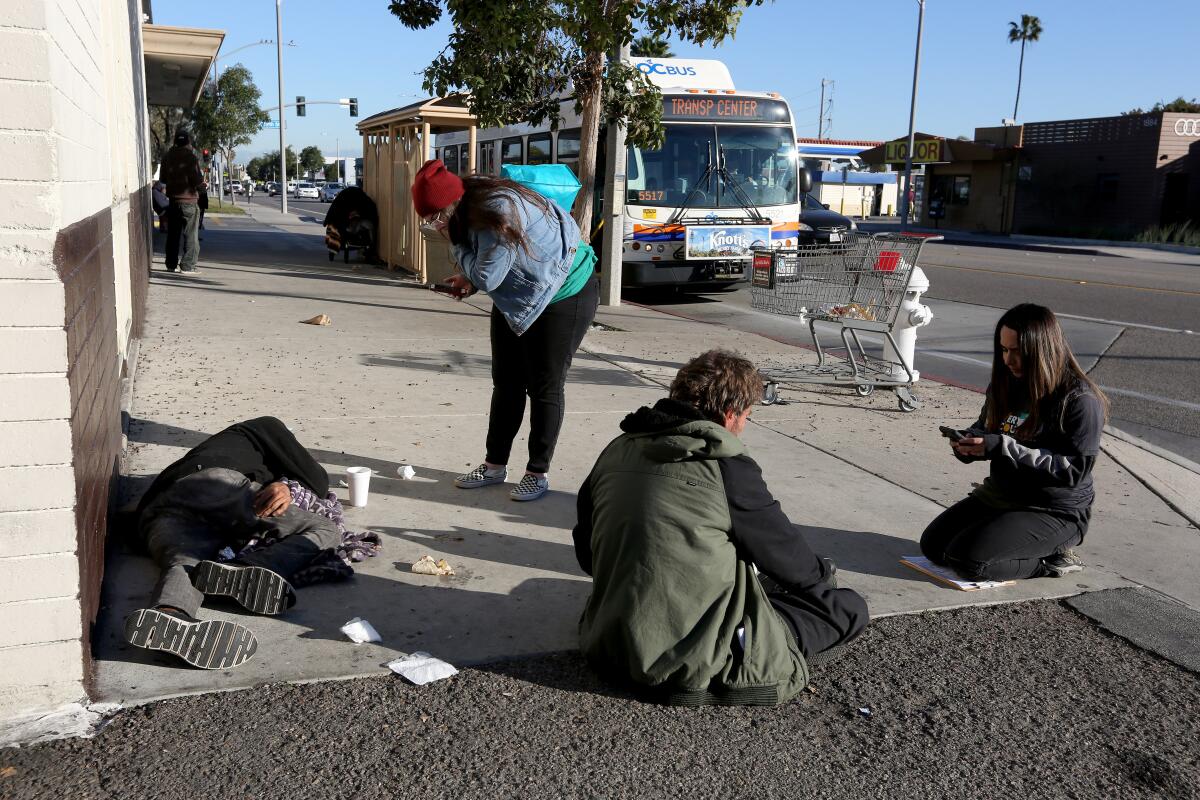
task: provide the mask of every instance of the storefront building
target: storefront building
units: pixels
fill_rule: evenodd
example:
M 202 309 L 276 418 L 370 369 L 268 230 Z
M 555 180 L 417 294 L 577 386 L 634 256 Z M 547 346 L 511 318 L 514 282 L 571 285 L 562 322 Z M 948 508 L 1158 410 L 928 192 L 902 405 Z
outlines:
M 1200 225 L 1200 114 L 1157 112 L 1138 115 L 1031 123 L 1023 125 L 976 129 L 973 142 L 919 134 L 913 163 L 925 165 L 925 202 L 921 203 L 918 225 L 966 231 L 1111 239 L 1129 238 L 1151 228 L 1189 221 Z M 905 141 L 900 138 L 860 154 L 866 163 L 902 167 Z

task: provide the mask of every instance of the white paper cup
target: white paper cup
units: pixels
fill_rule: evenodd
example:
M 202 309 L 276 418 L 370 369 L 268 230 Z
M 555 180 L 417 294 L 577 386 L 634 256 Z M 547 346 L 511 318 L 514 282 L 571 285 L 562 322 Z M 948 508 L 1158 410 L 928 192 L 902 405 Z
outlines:
M 349 497 L 351 505 L 357 507 L 367 506 L 369 490 L 369 483 L 372 472 L 371 468 L 355 466 L 347 468 L 346 479 L 349 486 Z

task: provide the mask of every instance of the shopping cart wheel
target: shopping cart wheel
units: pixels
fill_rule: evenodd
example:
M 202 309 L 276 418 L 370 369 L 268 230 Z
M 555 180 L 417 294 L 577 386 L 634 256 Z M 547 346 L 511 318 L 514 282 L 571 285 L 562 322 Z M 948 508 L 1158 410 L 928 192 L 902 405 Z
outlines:
M 898 400 L 899 409 L 906 413 L 915 411 L 921 407 L 921 403 L 912 393 L 908 387 L 900 387 L 896 389 L 896 393 Z
M 771 382 L 766 382 L 764 385 L 762 403 L 764 405 L 772 405 L 778 401 L 778 384 Z
M 876 387 L 872 384 L 859 384 L 855 386 L 855 392 L 861 397 L 869 397 L 874 391 Z

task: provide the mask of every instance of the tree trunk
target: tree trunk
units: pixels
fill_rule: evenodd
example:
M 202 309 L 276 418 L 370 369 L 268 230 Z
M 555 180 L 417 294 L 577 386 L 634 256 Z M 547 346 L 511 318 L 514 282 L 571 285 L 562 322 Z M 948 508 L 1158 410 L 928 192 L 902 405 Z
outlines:
M 586 71 L 589 86 L 582 87 L 579 98 L 582 104 L 580 151 L 578 162 L 578 178 L 581 184 L 580 192 L 576 201 L 573 215 L 580 228 L 584 242 L 590 241 L 593 212 L 599 132 L 602 109 L 602 77 L 604 58 L 603 53 L 590 53 L 586 58 Z
M 1022 38 L 1019 66 L 1018 84 L 1014 109 L 1013 117 L 1014 123 L 1018 118 L 1018 113 L 1020 92 L 1023 75 L 1023 60 L 1025 45 L 1025 40 Z

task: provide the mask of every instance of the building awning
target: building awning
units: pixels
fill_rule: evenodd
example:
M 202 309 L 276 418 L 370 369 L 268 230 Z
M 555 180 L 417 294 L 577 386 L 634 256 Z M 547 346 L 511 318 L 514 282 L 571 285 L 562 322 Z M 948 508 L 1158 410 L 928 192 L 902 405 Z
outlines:
M 431 134 L 473 128 L 477 122 L 467 106 L 467 97 L 462 94 L 453 94 L 445 97 L 430 98 L 413 104 L 372 115 L 358 123 L 357 128 L 361 134 L 385 134 L 390 126 L 420 125 L 428 122 Z
M 225 31 L 143 24 L 142 29 L 148 105 L 190 108 L 198 101 L 207 77 L 225 36 Z

